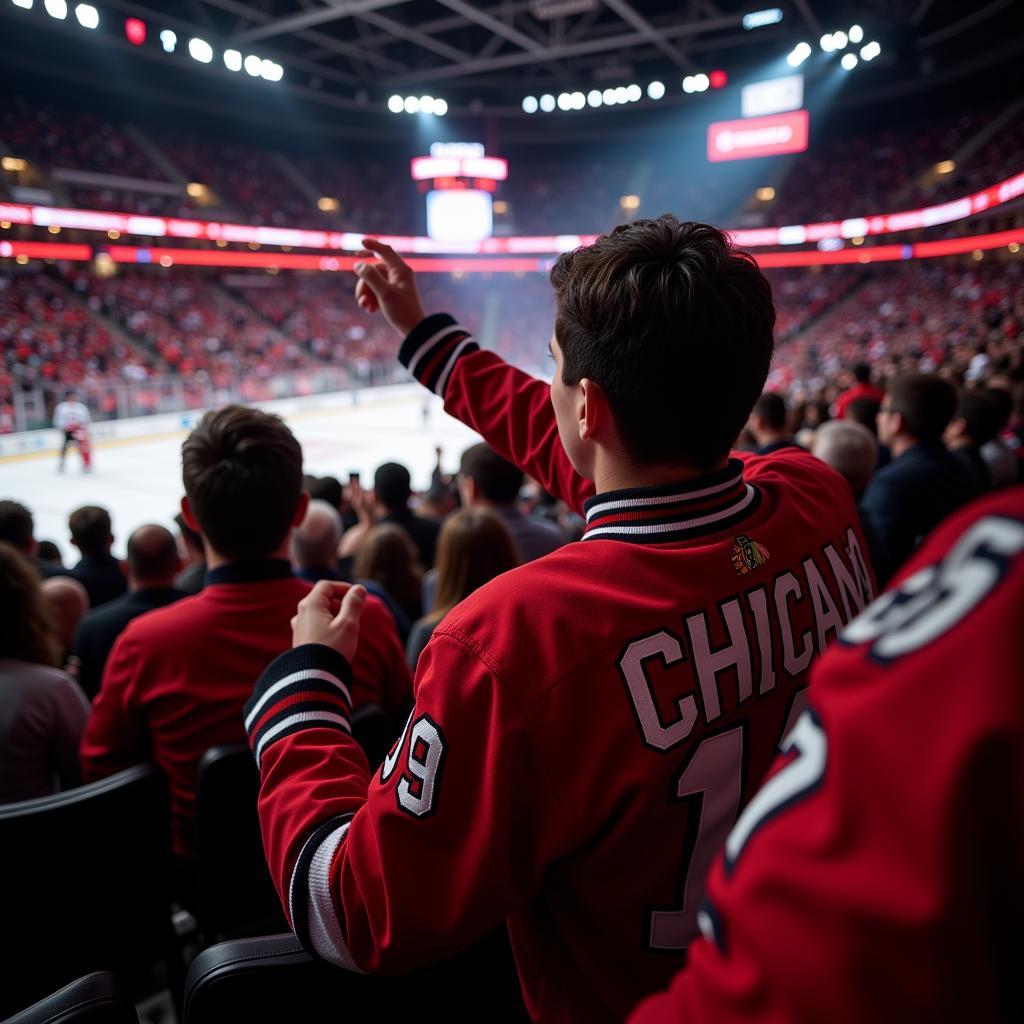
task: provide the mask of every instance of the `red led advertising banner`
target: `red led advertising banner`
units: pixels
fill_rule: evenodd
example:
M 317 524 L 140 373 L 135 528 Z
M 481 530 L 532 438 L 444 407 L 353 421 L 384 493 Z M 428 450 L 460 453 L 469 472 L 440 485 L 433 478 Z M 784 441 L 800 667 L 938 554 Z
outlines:
M 808 113 L 805 109 L 791 112 L 761 117 L 711 123 L 708 129 L 708 161 L 720 162 L 774 155 L 802 152 L 808 148 Z

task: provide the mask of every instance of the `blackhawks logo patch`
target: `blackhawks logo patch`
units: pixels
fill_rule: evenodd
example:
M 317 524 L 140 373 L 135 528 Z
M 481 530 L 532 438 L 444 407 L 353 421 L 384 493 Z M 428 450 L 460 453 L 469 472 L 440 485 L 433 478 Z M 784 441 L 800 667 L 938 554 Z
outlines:
M 735 538 L 731 556 L 734 569 L 738 575 L 745 575 L 767 562 L 770 556 L 768 550 L 762 545 L 754 541 L 748 535 L 740 535 Z

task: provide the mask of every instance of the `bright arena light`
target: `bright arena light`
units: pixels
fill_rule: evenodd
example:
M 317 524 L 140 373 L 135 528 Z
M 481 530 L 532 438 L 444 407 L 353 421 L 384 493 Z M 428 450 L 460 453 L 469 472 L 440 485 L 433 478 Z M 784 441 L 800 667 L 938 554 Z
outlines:
M 705 91 L 709 88 L 710 80 L 706 74 L 702 73 L 694 76 L 694 83 L 696 91 L 701 92 Z
M 283 78 L 283 67 L 272 60 L 266 59 L 261 60 L 261 69 L 260 74 L 266 81 L 277 82 Z
M 838 31 L 833 33 L 832 37 L 833 45 L 836 50 L 842 50 L 848 45 L 848 39 L 847 34 L 841 31 Z
M 847 53 L 842 58 L 841 63 L 842 69 L 849 71 L 854 69 L 858 65 L 858 60 L 857 56 L 851 53 Z
M 871 61 L 881 53 L 881 49 L 880 44 L 876 41 L 872 41 L 864 46 L 860 52 L 861 59 L 865 61 Z
M 572 97 L 570 93 L 564 92 L 558 95 L 557 104 L 559 109 L 565 111 L 572 109 Z
M 166 28 L 159 33 L 159 39 L 163 50 L 167 53 L 174 53 L 177 43 L 177 37 L 175 32 Z
M 812 47 L 806 42 L 800 42 L 788 56 L 787 61 L 790 66 L 796 68 L 805 62 L 812 55 Z
M 12 0 L 15 6 L 27 10 L 31 10 L 33 6 L 33 0 Z
M 743 16 L 742 22 L 744 30 L 750 30 L 778 23 L 783 19 L 783 11 L 777 7 L 764 10 L 751 12 Z
M 614 88 L 606 88 L 602 94 L 603 101 L 605 105 L 614 105 L 617 101 L 616 96 L 616 92 Z
M 419 112 L 419 99 L 416 97 L 407 97 L 404 101 L 403 106 L 406 113 L 413 114 Z
M 663 83 L 659 81 L 652 81 L 647 87 L 647 94 L 650 99 L 655 100 L 660 100 L 665 94 L 665 87 Z
M 75 11 L 76 18 L 81 26 L 87 29 L 96 29 L 99 25 L 99 13 L 96 7 L 90 4 L 77 4 Z
M 556 103 L 555 97 L 550 94 L 543 94 L 540 98 L 539 104 L 541 111 L 548 113 L 552 112 L 555 109 Z
M 67 17 L 68 9 L 66 0 L 44 0 L 44 7 L 48 14 L 52 17 L 63 20 Z
M 434 108 L 435 102 L 433 96 L 425 95 L 419 98 L 419 108 L 420 112 L 430 114 L 434 113 Z
M 242 54 L 238 51 L 233 49 L 229 49 L 224 52 L 223 59 L 226 67 L 233 72 L 237 72 L 241 70 L 242 66 Z
M 448 111 L 448 105 L 445 99 L 437 98 L 439 99 L 435 99 L 434 108 L 434 112 L 435 116 L 441 117 L 446 115 Z
M 527 96 L 522 101 L 522 108 L 525 113 L 530 114 L 537 112 L 539 106 L 537 98 L 533 96 Z
M 388 109 L 393 113 L 401 113 L 404 109 L 404 98 L 398 95 L 392 95 L 388 101 Z
M 586 106 L 586 97 L 581 91 L 576 91 L 571 94 L 572 105 L 572 109 L 581 110 Z
M 819 41 L 821 50 L 828 53 L 833 52 L 836 48 L 832 34 L 829 33 L 822 36 Z
M 597 89 L 589 91 L 587 98 L 588 103 L 591 107 L 596 108 L 601 106 L 603 102 L 603 96 L 601 91 Z
M 189 41 L 188 50 L 191 57 L 198 62 L 205 63 L 210 63 L 213 58 L 213 51 L 211 45 L 206 41 L 198 37 L 194 37 Z
M 849 41 L 854 44 L 858 44 L 863 41 L 864 35 L 863 28 L 859 25 L 852 25 L 848 33 Z
M 243 63 L 243 67 L 248 74 L 253 77 L 260 77 L 262 68 L 262 61 L 257 55 L 247 55 Z
M 623 104 L 629 102 L 629 96 L 628 89 L 623 86 L 615 88 L 615 99 L 616 103 Z
M 641 88 L 638 84 L 633 83 L 627 87 L 627 98 L 629 102 L 636 102 L 640 100 L 643 94 Z

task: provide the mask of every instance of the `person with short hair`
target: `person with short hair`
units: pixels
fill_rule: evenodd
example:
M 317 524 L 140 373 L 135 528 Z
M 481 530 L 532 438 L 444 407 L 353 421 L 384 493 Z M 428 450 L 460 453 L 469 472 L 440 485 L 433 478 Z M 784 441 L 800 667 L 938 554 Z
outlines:
M 377 523 L 391 523 L 401 527 L 412 539 L 417 549 L 420 564 L 426 569 L 433 567 L 437 540 L 440 529 L 440 522 L 416 515 L 408 505 L 412 494 L 410 473 L 405 466 L 394 462 L 382 464 L 376 471 L 374 478 L 374 493 L 376 505 L 379 511 Z
M 838 472 L 850 485 L 856 499 L 861 496 L 876 468 L 878 453 L 877 441 L 868 429 L 852 419 L 832 420 L 821 425 L 816 431 L 811 453 Z
M 789 429 L 789 414 L 784 397 L 776 392 L 765 392 L 756 401 L 747 422 L 747 429 L 756 443 L 755 454 L 765 455 L 787 448 L 800 448 Z
M 978 389 L 962 391 L 958 397 L 955 414 L 943 434 L 944 444 L 972 478 L 976 492 L 980 495 L 992 489 L 993 481 L 986 461 L 982 454 L 982 447 L 997 437 L 1003 424 L 1001 409 L 987 392 Z
M 365 311 L 380 310 L 404 339 L 399 359 L 492 447 L 588 519 L 584 539 L 490 580 L 444 616 L 418 660 L 412 717 L 379 773 L 371 775 L 343 725 L 363 588 L 321 582 L 299 607 L 291 650 L 264 670 L 249 704 L 250 740 L 261 769 L 260 818 L 268 864 L 299 940 L 318 957 L 361 971 L 395 973 L 450 955 L 507 919 L 528 1011 L 538 1021 L 621 1021 L 641 997 L 666 983 L 697 930 L 704 874 L 745 799 L 764 777 L 817 653 L 870 598 L 873 588 L 849 485 L 808 452 L 731 457 L 731 450 L 764 386 L 773 353 L 774 309 L 770 285 L 753 260 L 713 226 L 664 217 L 627 224 L 557 259 L 551 273 L 557 311 L 550 346 L 555 371 L 550 385 L 510 366 L 445 313 L 426 317 L 411 268 L 385 243 L 369 240 L 357 268 L 357 300 Z M 281 699 L 283 681 L 312 668 L 319 674 Z
M 63 569 L 63 562 L 61 553 L 59 547 L 55 542 L 48 540 L 40 540 L 37 545 L 37 555 L 39 559 L 52 565 L 59 569 Z
M 872 374 L 870 364 L 863 362 L 858 362 L 852 367 L 850 372 L 854 382 L 852 386 L 840 394 L 836 401 L 835 408 L 835 418 L 840 419 L 845 419 L 849 413 L 849 407 L 852 402 L 863 399 L 868 399 L 881 403 L 884 396 L 885 391 L 872 382 Z
M 337 568 L 337 549 L 343 532 L 341 516 L 336 507 L 322 499 L 313 499 L 309 501 L 305 517 L 299 526 L 293 531 L 291 541 L 291 556 L 296 576 L 310 583 L 315 583 L 322 579 L 338 581 L 342 579 Z
M 876 472 L 865 490 L 860 505 L 862 513 L 880 540 L 884 553 L 875 568 L 880 584 L 887 582 L 912 553 L 924 536 L 949 514 L 978 494 L 977 486 L 959 461 L 943 445 L 943 434 L 956 410 L 956 392 L 952 385 L 936 375 L 915 373 L 896 378 L 890 385 L 878 413 L 878 439 L 890 448 L 893 458 L 889 464 Z
M 201 534 L 189 526 L 179 510 L 173 518 L 178 529 L 183 567 L 174 581 L 175 588 L 183 591 L 187 594 L 196 594 L 204 588 L 206 571 L 205 550 Z
M 524 515 L 516 504 L 524 481 L 524 473 L 484 442 L 468 448 L 462 455 L 458 477 L 458 486 L 463 506 L 470 508 L 476 507 L 492 509 L 501 519 L 513 537 L 520 563 L 526 563 L 557 550 L 564 542 L 560 532 L 554 524 Z
M 521 564 L 518 546 L 505 520 L 492 509 L 477 506 L 459 509 L 444 521 L 439 538 L 433 604 L 430 612 L 414 623 L 406 644 L 406 656 L 411 671 L 415 672 L 417 663 L 434 630 L 455 607 L 486 583 Z
M 94 608 L 113 600 L 127 591 L 127 581 L 119 560 L 111 554 L 111 548 L 114 540 L 110 515 L 106 509 L 99 506 L 83 506 L 73 511 L 68 518 L 72 544 L 81 552 L 81 560 L 69 571 L 70 575 L 82 583 L 89 595 L 90 607 Z
M 188 864 L 193 852 L 193 816 L 198 762 L 209 747 L 240 742 L 244 735 L 242 709 L 253 679 L 269 659 L 287 646 L 295 606 L 309 591 L 309 584 L 294 577 L 288 555 L 291 530 L 304 518 L 308 500 L 302 489 L 302 452 L 298 441 L 279 417 L 235 404 L 206 414 L 182 445 L 183 518 L 203 536 L 208 574 L 203 591 L 131 620 L 113 645 L 82 741 L 81 755 L 84 778 L 91 781 L 148 758 L 168 777 L 171 797 L 172 846 L 182 868 L 182 897 L 188 899 Z M 361 638 L 356 660 L 362 664 L 362 679 L 351 695 L 356 707 L 372 703 L 391 710 L 408 697 L 410 682 L 401 645 L 388 614 L 380 602 L 368 601 L 369 627 Z
M 34 521 L 31 511 L 21 503 L 11 500 L 0 500 L 0 542 L 8 543 L 23 554 L 38 576 L 43 579 L 58 575 L 66 574 L 67 570 L 52 564 L 40 557 L 38 551 L 38 544 L 34 537 Z
M 49 608 L 58 647 L 58 664 L 72 675 L 76 674 L 77 666 L 70 657 L 77 628 L 83 616 L 88 612 L 90 605 L 88 594 L 85 588 L 78 580 L 66 575 L 57 575 L 42 581 L 42 594 Z
M 73 444 L 77 447 L 82 460 L 84 472 L 90 472 L 92 464 L 91 455 L 91 443 L 89 432 L 91 417 L 88 407 L 79 400 L 76 389 L 70 388 L 65 391 L 64 399 L 54 409 L 53 424 L 56 429 L 65 433 L 59 456 L 58 471 L 64 472 L 67 449 Z
M 114 644 L 129 622 L 153 609 L 165 607 L 187 595 L 173 585 L 181 566 L 181 561 L 175 536 L 162 525 L 149 524 L 137 528 L 129 537 L 127 545 L 128 593 L 86 613 L 77 627 L 72 650 L 78 665 L 78 682 L 90 700 L 98 693 L 105 665 Z
M 76 683 L 61 670 L 56 629 L 37 575 L 23 552 L 8 542 L 0 542 L 0 603 L 5 612 L 0 618 L 0 804 L 32 799 L 79 785 L 78 745 L 89 712 L 88 702 Z

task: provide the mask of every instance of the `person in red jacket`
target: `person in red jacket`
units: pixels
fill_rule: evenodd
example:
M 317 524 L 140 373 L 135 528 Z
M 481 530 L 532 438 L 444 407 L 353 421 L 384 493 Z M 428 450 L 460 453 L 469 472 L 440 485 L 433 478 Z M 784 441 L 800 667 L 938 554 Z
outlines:
M 411 270 L 386 245 L 367 243 L 384 261 L 359 267 L 358 300 L 407 335 L 400 358 L 495 449 L 587 516 L 585 538 L 485 584 L 444 618 L 418 661 L 413 714 L 380 771 L 372 774 L 347 729 L 357 671 L 348 658 L 359 593 L 320 587 L 300 609 L 292 649 L 266 669 L 247 708 L 245 725 L 261 771 L 260 817 L 270 870 L 297 936 L 318 957 L 365 972 L 397 972 L 450 955 L 507 919 L 527 1008 L 537 1021 L 620 1021 L 642 996 L 667 983 L 696 929 L 706 869 L 800 708 L 810 660 L 870 600 L 873 586 L 850 489 L 843 479 L 801 449 L 764 457 L 730 457 L 730 450 L 763 386 L 771 357 L 774 316 L 770 287 L 754 263 L 715 228 L 665 217 L 620 227 L 591 247 L 561 256 L 552 273 L 558 303 L 551 388 L 485 352 L 449 316 L 424 317 Z
M 838 396 L 835 405 L 835 414 L 837 419 L 844 419 L 851 403 L 860 399 L 868 399 L 880 404 L 885 395 L 885 390 L 872 383 L 871 367 L 866 363 L 861 362 L 854 365 L 850 372 L 855 382 Z
M 236 405 L 206 414 L 183 445 L 182 462 L 185 492 L 181 510 L 189 526 L 203 534 L 208 569 L 206 587 L 198 594 L 132 620 L 113 646 L 81 743 L 81 766 L 87 782 L 151 758 L 166 774 L 170 786 L 173 852 L 186 859 L 192 855 L 192 824 L 198 762 L 209 747 L 245 741 L 240 713 L 257 673 L 290 642 L 290 619 L 311 586 L 293 576 L 288 554 L 291 531 L 304 517 L 309 497 L 302 490 L 302 453 L 299 444 L 280 418 Z M 362 668 L 353 698 L 357 710 L 378 707 L 398 716 L 411 693 L 411 681 L 393 619 L 380 601 L 367 602 L 368 621 L 355 660 Z
M 772 773 L 741 815 L 710 875 L 700 940 L 691 947 L 687 964 L 668 990 L 641 1003 L 629 1024 L 686 1024 L 747 1022 L 857 1024 L 868 1021 L 1006 1021 L 1020 1019 L 1018 928 L 1024 909 L 1020 864 L 1024 861 L 1024 641 L 1020 626 L 1024 597 L 1024 488 L 1019 487 L 973 502 L 936 529 L 889 589 L 848 627 L 813 671 L 810 705 L 784 741 Z

